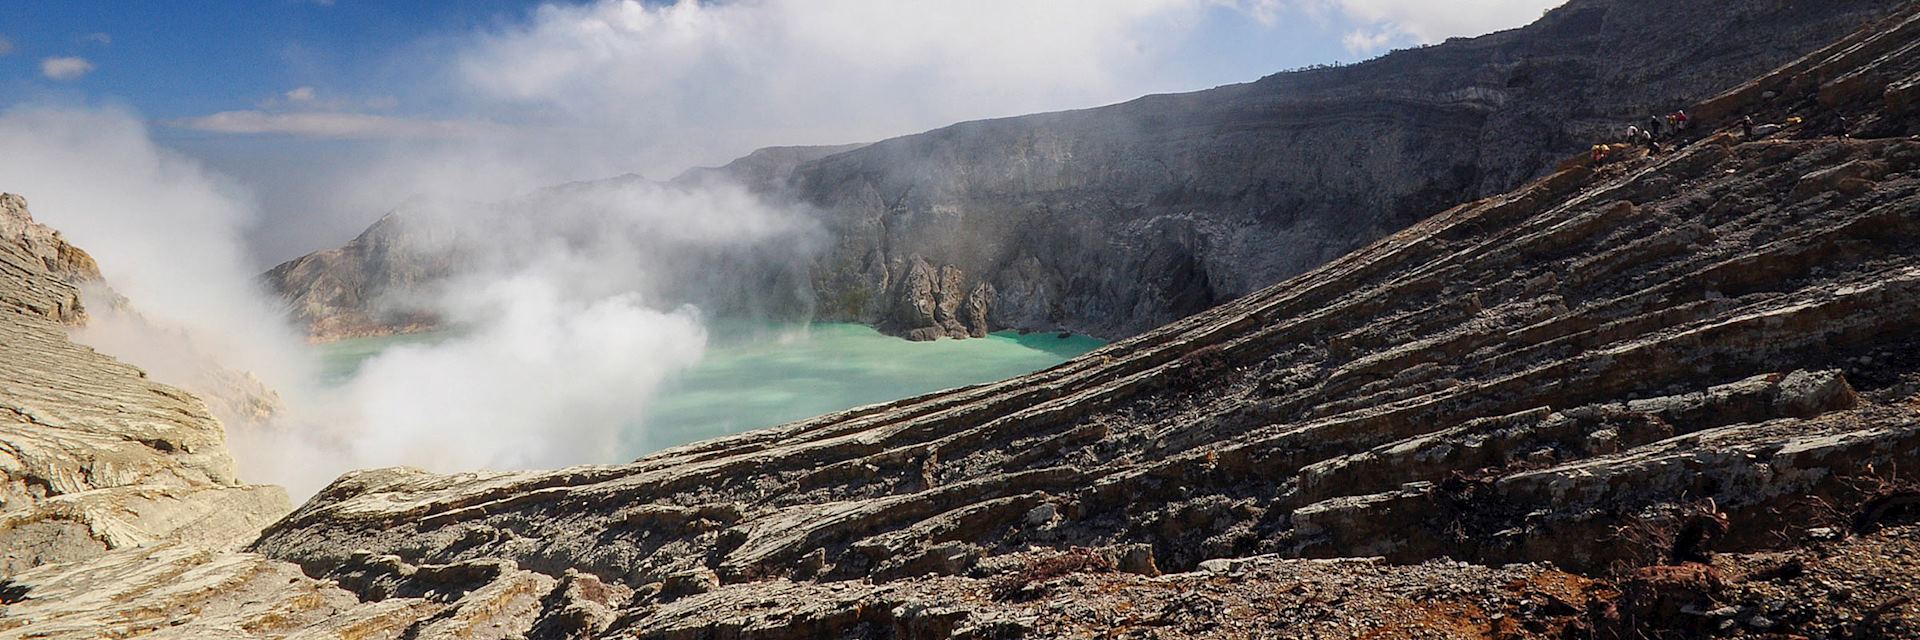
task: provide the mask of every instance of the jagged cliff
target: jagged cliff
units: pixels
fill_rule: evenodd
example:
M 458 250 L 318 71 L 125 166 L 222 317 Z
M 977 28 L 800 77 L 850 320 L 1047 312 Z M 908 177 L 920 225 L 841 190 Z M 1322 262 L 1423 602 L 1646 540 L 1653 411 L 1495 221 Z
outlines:
M 1453 204 L 1509 190 L 1552 169 L 1554 162 L 1647 117 L 1698 101 L 1822 46 L 1899 3 L 1891 0 L 1755 1 L 1574 0 L 1524 29 L 1403 52 L 1347 67 L 1278 74 L 1255 82 L 1187 94 L 1154 96 L 1097 109 L 967 123 L 861 147 L 772 149 L 690 177 L 732 176 L 779 200 L 796 202 L 827 229 L 828 241 L 801 274 L 759 278 L 777 283 L 763 294 L 785 300 L 791 280 L 804 280 L 812 305 L 784 304 L 828 320 L 858 321 L 913 338 L 978 335 L 996 329 L 1067 329 L 1113 339 L 1133 335 L 1304 272 Z M 418 256 L 406 227 L 384 220 L 347 247 L 302 258 L 275 268 L 268 280 L 294 304 L 295 315 L 322 337 L 406 327 L 417 319 L 379 305 L 416 294 L 411 286 L 448 268 L 443 255 Z
M 1619 148 L 1602 165 L 1578 158 L 1524 188 L 1451 208 L 1308 273 L 1032 376 L 894 402 L 660 452 L 630 464 L 531 472 L 439 475 L 401 468 L 350 473 L 270 529 L 244 554 L 201 556 L 146 550 L 18 574 L 12 615 L 33 618 L 32 633 L 348 633 L 378 637 L 897 638 L 1126 637 L 1680 637 L 1781 634 L 1821 637 L 1913 637 L 1919 633 L 1920 467 L 1920 109 L 1920 5 L 1698 107 L 1700 130 L 1663 154 Z M 196 579 L 174 589 L 137 573 L 155 565 Z M 1732 124 L 1740 113 L 1783 128 L 1745 137 Z
M 116 549 L 170 541 L 212 548 L 230 548 L 250 541 L 260 529 L 291 509 L 284 489 L 241 483 L 235 478 L 222 427 L 198 398 L 147 379 L 146 373 L 70 341 L 68 328 L 87 322 L 79 287 L 101 277 L 93 260 L 54 231 L 32 220 L 21 197 L 0 193 L 0 574 L 10 574 L 46 563 L 79 561 Z

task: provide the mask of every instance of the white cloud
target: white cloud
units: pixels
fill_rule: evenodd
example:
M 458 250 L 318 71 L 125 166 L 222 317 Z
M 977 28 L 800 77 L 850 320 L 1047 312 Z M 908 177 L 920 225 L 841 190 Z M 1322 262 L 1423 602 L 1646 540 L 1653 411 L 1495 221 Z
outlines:
M 283 94 L 288 101 L 295 102 L 310 102 L 314 100 L 316 92 L 314 88 L 309 86 L 302 86 L 288 91 Z
M 1188 73 L 1170 58 L 1210 10 L 1223 6 L 1269 18 L 1280 0 L 977 0 L 745 0 L 720 4 L 685 0 L 670 4 L 603 0 L 585 5 L 543 5 L 521 23 L 482 34 L 461 50 L 455 68 L 464 85 L 454 88 L 481 107 L 578 127 L 592 135 L 569 147 L 578 152 L 601 150 L 631 159 L 641 149 L 654 160 L 640 169 L 658 173 L 692 162 L 721 161 L 755 147 L 773 144 L 843 143 L 909 133 L 966 120 L 1099 105 L 1186 86 Z
M 1344 35 L 1342 41 L 1347 50 L 1354 53 L 1365 53 L 1379 51 L 1402 37 L 1399 32 L 1390 28 L 1365 28 L 1353 30 Z
M 495 129 L 482 122 L 417 119 L 339 112 L 296 112 L 282 113 L 248 110 L 222 112 L 206 116 L 166 121 L 169 126 L 232 134 L 272 134 L 335 139 L 450 139 L 474 136 Z
M 91 62 L 83 58 L 77 57 L 50 57 L 42 60 L 40 64 L 41 73 L 47 78 L 61 81 L 76 79 L 85 75 L 95 68 Z
M 110 34 L 103 32 L 94 32 L 80 36 L 79 40 L 84 43 L 98 44 L 104 46 L 111 45 L 113 40 Z
M 1528 24 L 1540 18 L 1546 10 L 1564 4 L 1566 0 L 1326 0 L 1319 0 L 1323 8 L 1332 7 L 1349 19 L 1362 24 L 1345 35 L 1344 42 L 1348 49 L 1356 53 L 1372 53 L 1396 44 L 1427 44 L 1458 36 L 1475 36 Z

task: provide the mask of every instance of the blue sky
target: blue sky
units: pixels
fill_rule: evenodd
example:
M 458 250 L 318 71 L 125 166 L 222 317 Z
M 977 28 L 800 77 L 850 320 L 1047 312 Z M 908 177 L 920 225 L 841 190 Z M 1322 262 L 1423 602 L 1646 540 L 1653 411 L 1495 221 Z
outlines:
M 1367 58 L 1397 47 L 1522 25 L 1561 0 L 719 0 L 666 2 L 479 0 L 448 1 L 178 0 L 164 2 L 11 0 L 0 6 L 0 108 L 118 109 L 143 120 L 154 143 L 205 165 L 248 194 L 259 214 L 250 232 L 257 261 L 265 264 L 336 243 L 412 194 L 449 190 L 480 197 L 553 182 L 634 172 L 666 178 L 687 166 L 723 162 L 760 146 L 874 140 L 969 119 L 1107 104 L 1147 93 L 1202 89 L 1310 64 Z
M 107 0 L 63 0 L 56 2 L 10 2 L 0 13 L 0 36 L 12 42 L 11 54 L 0 58 L 0 73 L 9 89 L 7 99 L 121 99 L 154 118 L 184 117 L 251 105 L 254 101 L 305 85 L 353 86 L 384 73 L 394 55 L 426 38 L 463 32 L 524 12 L 538 3 L 526 0 L 465 0 L 457 2 L 338 2 L 330 5 L 295 0 L 126 2 Z M 66 83 L 43 77 L 38 66 L 45 57 L 78 56 L 93 62 L 94 71 Z

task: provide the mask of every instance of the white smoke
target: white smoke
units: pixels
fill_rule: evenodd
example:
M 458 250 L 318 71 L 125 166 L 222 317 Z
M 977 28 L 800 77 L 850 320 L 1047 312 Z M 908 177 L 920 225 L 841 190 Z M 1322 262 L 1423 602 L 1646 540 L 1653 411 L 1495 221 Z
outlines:
M 302 361 L 287 348 L 299 342 L 250 275 L 240 237 L 254 214 L 244 191 L 182 157 L 155 147 L 139 117 L 124 109 L 63 109 L 32 107 L 9 110 L 0 119 L 0 189 L 26 195 L 34 215 L 98 258 L 104 275 L 114 288 L 136 302 L 140 311 L 156 322 L 194 328 L 202 349 L 225 356 L 233 364 L 275 381 L 303 377 Z
M 27 108 L 0 114 L 0 189 L 25 194 L 37 215 L 99 258 L 109 283 L 133 301 L 140 317 L 104 313 L 79 338 L 205 396 L 251 386 L 242 371 L 280 394 L 281 410 L 263 416 L 245 392 L 221 403 L 244 478 L 284 484 L 302 496 L 349 468 L 402 463 L 445 471 L 617 461 L 619 434 L 632 427 L 661 381 L 698 361 L 705 347 L 702 314 L 682 304 L 712 293 L 725 300 L 734 260 L 801 262 L 821 238 L 804 216 L 726 184 L 663 185 L 635 178 L 547 192 L 542 186 L 638 171 L 660 176 L 771 144 L 844 143 L 907 133 L 960 120 L 1095 105 L 1154 91 L 1188 88 L 1175 51 L 1210 11 L 1240 11 L 1265 21 L 1294 10 L 1333 10 L 1367 29 L 1351 41 L 1370 48 L 1527 21 L 1549 0 L 1408 3 L 1389 0 L 743 0 L 732 2 L 602 0 L 581 5 L 544 5 L 520 20 L 435 42 L 453 57 L 405 61 L 421 75 L 408 105 L 447 104 L 433 116 L 386 96 L 330 100 L 296 86 L 270 105 L 175 121 L 175 125 L 222 132 L 392 141 L 378 157 L 330 172 L 325 209 L 368 216 L 412 198 L 421 221 L 464 230 L 456 245 L 475 259 L 470 271 L 422 300 L 459 328 L 445 342 L 394 349 L 367 362 L 355 379 L 338 388 L 319 385 L 313 354 L 257 285 L 242 240 L 259 219 L 253 196 L 190 161 L 156 148 L 138 114 L 116 108 Z
M 259 287 L 242 257 L 241 236 L 256 216 L 247 195 L 189 160 L 156 148 L 138 116 L 116 108 L 26 108 L 0 113 L 0 189 L 26 195 L 36 216 L 97 257 L 109 285 L 128 298 L 135 313 L 121 313 L 97 295 L 89 306 L 94 319 L 75 338 L 149 370 L 157 379 L 185 387 L 208 399 L 226 423 L 243 479 L 286 485 L 296 496 L 308 495 L 345 470 L 404 464 L 442 471 L 527 468 L 621 461 L 620 443 L 663 380 L 700 360 L 707 340 L 699 311 L 666 300 L 676 280 L 674 260 L 728 250 L 805 252 L 812 227 L 733 184 L 667 186 L 636 180 L 570 186 L 485 207 L 431 206 L 417 212 L 426 224 L 460 226 L 462 248 L 486 257 L 429 301 L 459 332 L 435 344 L 395 348 L 366 362 L 354 379 L 338 388 L 321 384 L 314 350 L 287 325 L 276 303 Z M 411 176 L 428 187 L 435 173 Z
M 654 391 L 668 374 L 697 363 L 707 340 L 698 315 L 689 307 L 667 313 L 649 309 L 635 295 L 615 295 L 584 303 L 566 298 L 551 281 L 524 275 L 487 283 L 476 290 L 462 292 L 456 319 L 473 325 L 473 332 L 432 346 L 404 346 L 390 349 L 366 363 L 346 389 L 368 430 L 352 441 L 352 460 L 368 465 L 427 465 L 445 470 L 537 468 L 616 460 L 623 427 L 635 426 Z
M 157 379 L 186 387 L 206 398 L 237 440 L 261 440 L 273 430 L 302 431 L 286 423 L 300 411 L 322 406 L 313 399 L 315 360 L 250 274 L 239 239 L 254 215 L 245 193 L 191 161 L 155 147 L 141 119 L 125 109 L 28 107 L 0 113 L 0 187 L 27 197 L 32 214 L 96 257 L 107 283 L 132 303 L 131 310 L 117 309 L 102 291 L 90 291 L 87 300 L 92 322 L 74 335 L 77 340 L 148 370 Z M 339 468 L 314 455 L 288 467 L 264 464 L 270 457 L 243 450 L 236 457 L 244 478 L 281 482 L 309 493 Z

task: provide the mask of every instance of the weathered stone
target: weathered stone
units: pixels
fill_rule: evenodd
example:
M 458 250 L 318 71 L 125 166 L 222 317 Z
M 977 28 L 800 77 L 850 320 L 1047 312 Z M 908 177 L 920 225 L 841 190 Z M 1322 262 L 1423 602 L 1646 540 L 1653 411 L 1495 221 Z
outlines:
M 70 562 L 116 549 L 176 540 L 221 549 L 244 544 L 289 509 L 287 494 L 279 487 L 244 485 L 235 478 L 221 425 L 198 399 L 147 378 L 146 373 L 70 341 L 67 325 L 86 322 L 78 302 L 78 286 L 98 279 L 98 270 L 85 253 L 66 244 L 59 234 L 31 220 L 20 197 L 0 193 L 0 572 L 12 573 L 49 562 Z
M 783 427 L 678 447 L 623 465 L 445 475 L 403 468 L 350 473 L 266 531 L 247 553 L 218 553 L 155 572 L 180 575 L 199 562 L 226 585 L 229 563 L 259 563 L 272 579 L 267 606 L 295 610 L 288 627 L 328 634 L 350 620 L 391 635 L 517 635 L 537 630 L 636 638 L 1095 637 L 1142 628 L 1170 637 L 1423 636 L 1440 627 L 1472 637 L 1700 636 L 1719 602 L 1833 637 L 1879 606 L 1890 638 L 1920 633 L 1896 603 L 1836 595 L 1920 590 L 1920 529 L 1873 500 L 1909 500 L 1911 479 L 1887 471 L 1920 467 L 1920 326 L 1920 142 L 1903 136 L 1846 140 L 1791 129 L 1778 139 L 1742 140 L 1718 134 L 1650 157 L 1567 170 L 1503 195 L 1453 207 L 1303 275 L 1033 375 L 842 412 Z M 209 636 L 178 610 L 257 611 L 205 588 L 182 600 L 159 595 L 143 562 L 108 554 L 80 564 L 36 567 L 18 576 L 36 623 L 24 633 L 144 632 L 171 621 Z M 1730 93 L 1780 92 L 1755 117 L 1776 121 L 1817 98 L 1823 82 L 1869 66 L 1879 74 L 1916 71 L 1920 6 L 1901 13 Z M 1208 290 L 1219 274 L 1199 219 L 1150 224 L 1155 242 L 1141 249 L 1178 297 Z M 919 251 L 926 294 L 904 306 L 944 336 L 970 265 Z M 1868 133 L 1920 125 L 1865 100 L 1836 107 Z M 293 608 L 280 588 L 315 588 L 264 556 L 345 588 Z M 32 595 L 80 579 L 115 598 L 48 603 Z M 1822 173 L 1844 169 L 1875 185 L 1858 197 L 1829 197 Z M 1846 530 L 1788 572 L 1781 560 L 1818 528 Z M 1607 24 L 1586 0 L 1556 10 L 1551 25 Z M 1021 282 L 1036 292 L 1056 286 L 1050 265 Z M 1790 194 L 1801 183 L 1822 185 L 1804 199 Z
M 763 150 L 722 169 L 693 171 L 678 183 L 734 177 L 774 197 L 808 204 L 832 238 L 806 275 L 822 319 L 868 322 L 896 335 L 958 337 L 994 329 L 1067 330 L 1111 339 L 1131 336 L 1300 274 L 1440 210 L 1514 189 L 1651 113 L 1706 98 L 1833 41 L 1898 4 L 1889 0 L 1687 2 L 1656 7 L 1623 0 L 1577 0 L 1518 30 L 1395 53 L 1361 64 L 1277 74 L 1252 82 L 1186 94 L 1153 96 L 1103 108 L 966 123 L 858 147 Z M 452 263 L 410 241 L 421 234 L 385 219 L 345 247 L 304 257 L 273 269 L 268 279 L 323 336 L 372 328 L 390 303 Z M 1787 89 L 1771 83 L 1696 119 L 1705 127 L 1755 112 L 1758 92 Z M 956 324 L 937 317 L 942 306 L 980 291 L 991 284 L 993 298 Z M 401 330 L 416 319 L 402 315 L 385 320 Z M 991 324 L 973 321 L 983 309 Z

